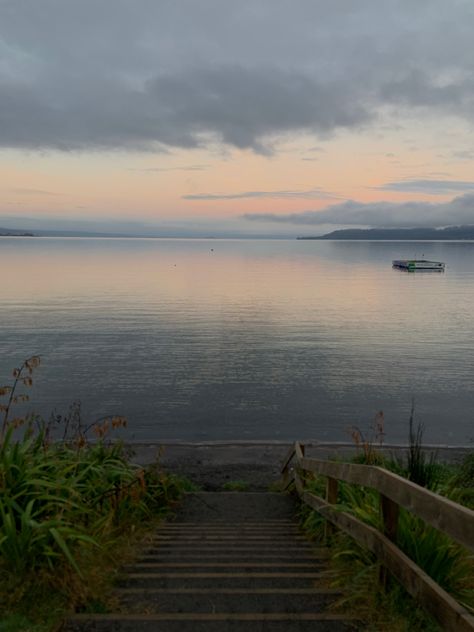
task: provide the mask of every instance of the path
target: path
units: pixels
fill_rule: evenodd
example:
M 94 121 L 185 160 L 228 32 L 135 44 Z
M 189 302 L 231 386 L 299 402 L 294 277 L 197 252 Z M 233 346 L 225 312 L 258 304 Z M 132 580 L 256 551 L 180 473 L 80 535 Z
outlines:
M 335 591 L 317 587 L 326 566 L 327 551 L 314 547 L 299 530 L 293 502 L 289 497 L 276 493 L 200 492 L 187 496 L 175 520 L 163 524 L 156 533 L 151 546 L 144 549 L 135 563 L 125 568 L 115 594 L 120 605 L 117 613 L 102 615 L 76 615 L 67 622 L 64 629 L 68 632 L 299 632 L 347 631 L 353 629 L 343 617 L 328 612 L 328 606 L 336 596 Z

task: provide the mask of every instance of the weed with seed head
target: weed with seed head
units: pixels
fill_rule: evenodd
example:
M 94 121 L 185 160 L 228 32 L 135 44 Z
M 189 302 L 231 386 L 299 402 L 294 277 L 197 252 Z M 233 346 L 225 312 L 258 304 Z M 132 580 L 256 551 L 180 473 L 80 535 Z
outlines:
M 102 561 L 101 567 L 108 567 L 105 560 L 116 543 L 139 531 L 141 524 L 163 513 L 182 494 L 183 486 L 179 478 L 167 475 L 158 465 L 148 469 L 132 465 L 122 443 L 109 441 L 109 434 L 126 423 L 122 417 L 112 417 L 88 424 L 82 422 L 79 405 L 74 405 L 65 418 L 55 414 L 47 423 L 35 416 L 12 419 L 12 408 L 21 401 L 18 391 L 21 385 L 30 386 L 32 373 L 40 363 L 36 356 L 24 362 L 14 373 L 13 386 L 0 388 L 0 396 L 8 399 L 2 407 L 3 417 L 0 430 L 0 611 L 10 614 L 30 612 L 33 595 L 37 597 L 37 619 L 45 621 L 52 611 L 42 612 L 41 604 L 50 602 L 53 594 L 61 609 L 89 598 L 98 559 Z M 53 436 L 62 438 L 53 442 Z
M 383 458 L 379 451 L 383 446 L 385 435 L 385 423 L 383 411 L 378 411 L 375 416 L 374 421 L 368 431 L 364 432 L 357 426 L 353 426 L 349 431 L 353 442 L 357 449 L 358 453 L 354 460 L 356 462 L 371 465 L 379 465 L 383 463 Z
M 354 540 L 340 531 L 336 531 L 329 540 L 330 549 L 334 572 L 333 586 L 346 588 L 346 596 L 338 602 L 343 608 L 351 610 L 367 622 L 369 630 L 440 630 L 439 626 L 415 604 L 400 585 L 393 580 L 386 590 L 379 583 L 380 564 L 373 554 L 359 546 Z M 474 610 L 474 559 L 460 546 L 407 511 L 401 508 L 398 522 L 397 543 L 400 549 L 441 586 L 468 609 Z M 468 456 L 455 473 L 451 467 L 436 463 L 434 457 L 426 463 L 421 451 L 422 428 L 414 429 L 412 409 L 410 429 L 411 437 L 411 458 L 408 469 L 401 463 L 384 460 L 383 465 L 407 477 L 411 474 L 411 478 L 422 477 L 423 482 L 454 500 L 471 499 L 473 463 L 472 455 Z M 375 490 L 338 481 L 338 502 L 335 508 L 353 515 L 365 523 L 382 531 L 382 520 L 379 495 Z M 325 521 L 319 513 L 306 507 L 302 511 L 302 525 L 311 537 L 324 541 Z M 305 480 L 305 488 L 321 497 L 325 494 L 325 477 L 308 475 Z M 370 441 L 363 450 L 360 461 L 374 463 L 374 454 Z

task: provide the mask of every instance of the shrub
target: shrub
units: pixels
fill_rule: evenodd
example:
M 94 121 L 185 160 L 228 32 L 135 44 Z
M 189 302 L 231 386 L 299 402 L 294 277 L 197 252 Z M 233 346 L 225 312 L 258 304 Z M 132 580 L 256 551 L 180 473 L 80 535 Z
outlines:
M 125 535 L 134 532 L 145 519 L 160 515 L 178 498 L 182 490 L 181 480 L 162 471 L 158 464 L 148 469 L 131 464 L 127 451 L 121 442 L 111 442 L 109 433 L 127 423 L 120 417 L 106 418 L 90 424 L 82 423 L 79 404 L 74 404 L 66 417 L 55 415 L 47 422 L 35 416 L 11 418 L 13 405 L 26 400 L 18 394 L 20 386 L 31 386 L 33 370 L 39 365 L 39 359 L 30 358 L 14 371 L 13 386 L 0 388 L 0 395 L 9 399 L 1 408 L 3 415 L 0 438 L 0 600 L 5 611 L 33 585 L 35 590 L 50 588 L 70 596 L 78 589 L 78 581 L 84 587 L 86 583 L 83 579 L 84 567 L 95 568 L 97 552 L 112 548 L 114 542 Z M 61 438 L 53 442 L 53 435 Z

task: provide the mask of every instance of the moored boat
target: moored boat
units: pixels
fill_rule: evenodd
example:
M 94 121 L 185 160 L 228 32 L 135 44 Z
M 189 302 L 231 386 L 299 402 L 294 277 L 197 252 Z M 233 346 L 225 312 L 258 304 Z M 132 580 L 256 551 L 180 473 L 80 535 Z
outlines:
M 441 262 L 431 261 L 423 259 L 411 259 L 409 260 L 393 260 L 392 263 L 393 267 L 404 269 L 410 271 L 422 271 L 427 270 L 434 271 L 444 271 L 445 267 L 445 263 Z

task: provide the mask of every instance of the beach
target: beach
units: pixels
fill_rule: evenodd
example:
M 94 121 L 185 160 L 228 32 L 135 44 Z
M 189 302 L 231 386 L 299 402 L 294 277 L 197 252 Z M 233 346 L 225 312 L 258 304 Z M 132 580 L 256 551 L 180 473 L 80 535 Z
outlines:
M 187 478 L 202 490 L 213 491 L 240 483 L 248 491 L 266 491 L 278 482 L 282 464 L 292 444 L 288 442 L 264 441 L 216 442 L 201 443 L 184 442 L 162 443 L 146 443 L 128 444 L 133 462 L 143 466 L 157 462 L 167 471 Z M 358 452 L 352 443 L 321 443 L 315 442 L 305 444 L 305 452 L 308 457 L 340 460 L 353 458 Z M 461 461 L 463 457 L 472 451 L 472 447 L 437 445 L 429 445 L 424 448 L 427 453 L 435 452 L 439 461 L 453 463 Z M 407 449 L 407 445 L 393 444 L 379 448 L 382 453 L 402 459 Z

